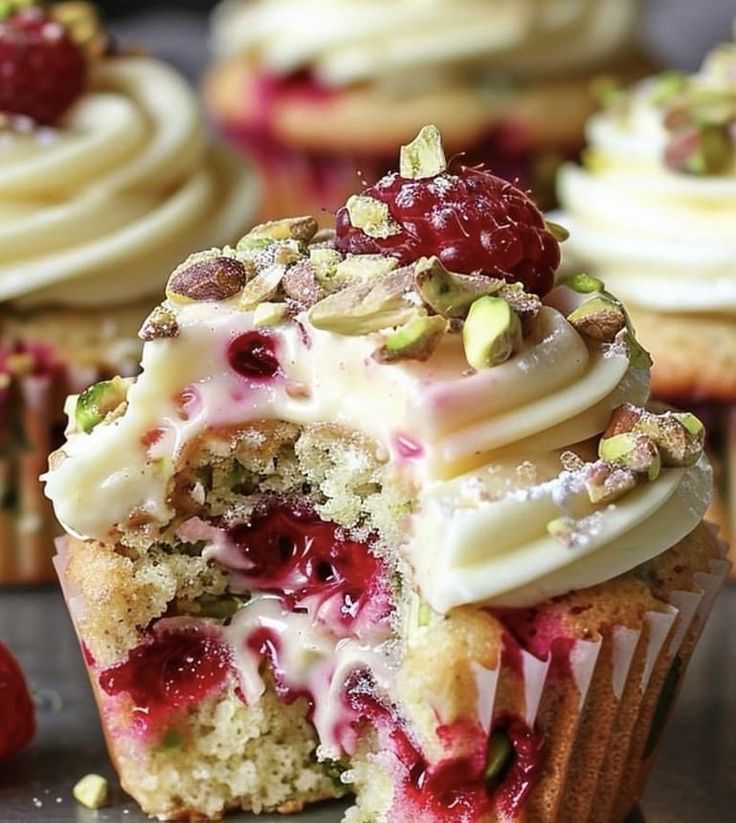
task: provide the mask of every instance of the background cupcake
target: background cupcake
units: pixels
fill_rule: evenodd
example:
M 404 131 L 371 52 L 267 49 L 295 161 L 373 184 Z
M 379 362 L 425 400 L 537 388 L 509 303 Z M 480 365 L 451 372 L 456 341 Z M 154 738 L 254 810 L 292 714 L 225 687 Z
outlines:
M 90 380 L 135 371 L 138 360 L 138 328 L 148 309 L 149 295 L 160 289 L 161 273 L 194 246 L 235 240 L 248 223 L 254 204 L 254 180 L 223 153 L 209 148 L 194 96 L 181 78 L 162 63 L 143 56 L 115 54 L 90 5 L 75 3 L 44 6 L 22 1 L 4 4 L 0 33 L 0 250 L 0 407 L 2 454 L 0 458 L 0 582 L 27 582 L 48 575 L 52 536 L 57 529 L 37 483 L 47 449 L 58 439 L 63 396 Z
M 264 217 L 335 210 L 356 187 L 358 169 L 374 180 L 390 168 L 395 146 L 412 138 L 422 124 L 432 121 L 442 128 L 449 154 L 464 151 L 469 162 L 486 162 L 495 172 L 533 188 L 536 196 L 548 196 L 555 166 L 581 146 L 583 121 L 593 108 L 587 85 L 592 73 L 603 70 L 633 72 L 640 61 L 631 54 L 638 4 L 630 0 L 576 4 L 551 1 L 508 3 L 444 0 L 428 3 L 411 0 L 321 0 L 304 4 L 295 0 L 227 1 L 214 13 L 212 41 L 217 62 L 204 85 L 207 104 L 224 134 L 258 160 L 268 181 Z
M 655 396 L 689 408 L 696 406 L 707 423 L 718 471 L 721 496 L 718 509 L 711 513 L 724 525 L 733 526 L 733 448 L 736 430 L 736 231 L 736 45 L 726 44 L 712 51 L 694 76 L 668 71 L 615 96 L 608 108 L 590 120 L 584 167 L 564 166 L 559 179 L 559 194 L 573 238 L 565 249 L 572 263 L 589 266 L 626 302 L 638 333 L 654 358 L 653 389 Z

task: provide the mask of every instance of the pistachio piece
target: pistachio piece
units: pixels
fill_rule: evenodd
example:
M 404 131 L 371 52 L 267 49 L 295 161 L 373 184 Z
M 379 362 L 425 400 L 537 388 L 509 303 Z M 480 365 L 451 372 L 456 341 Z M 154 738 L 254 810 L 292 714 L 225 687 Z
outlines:
M 542 302 L 537 295 L 525 291 L 522 283 L 507 283 L 503 282 L 497 296 L 507 301 L 521 322 L 522 334 L 526 336 L 532 332 L 536 320 L 542 308 Z
M 126 400 L 128 389 L 134 383 L 134 378 L 122 378 L 117 376 L 110 380 L 102 381 L 89 387 L 78 396 L 74 410 L 74 419 L 77 430 L 88 433 L 104 420 L 107 415 L 113 412 Z
M 582 304 L 569 315 L 567 319 L 575 329 L 582 334 L 595 340 L 606 342 L 613 342 L 620 331 L 626 327 L 627 319 L 622 307 L 616 301 L 604 294 L 599 294 Z
M 433 353 L 441 341 L 446 329 L 446 321 L 442 316 L 422 316 L 414 318 L 389 336 L 382 347 L 372 355 L 381 363 L 389 363 L 401 360 L 427 360 Z
M 354 283 L 365 282 L 384 276 L 397 269 L 398 261 L 394 258 L 376 254 L 367 254 L 363 255 L 349 255 L 339 262 L 335 269 L 335 283 L 342 285 L 346 285 Z
M 513 755 L 513 747 L 507 733 L 501 729 L 494 729 L 489 738 L 487 753 L 487 760 L 483 775 L 485 783 L 493 783 L 501 774 Z
M 665 164 L 672 171 L 700 176 L 715 175 L 725 172 L 733 161 L 735 151 L 734 144 L 727 126 L 709 124 L 680 129 L 672 138 L 665 151 Z
M 583 481 L 591 503 L 595 504 L 608 504 L 617 500 L 633 489 L 636 485 L 637 481 L 635 473 L 628 469 L 600 460 L 586 466 Z
M 667 104 L 674 98 L 684 92 L 687 88 L 689 82 L 687 73 L 678 70 L 667 70 L 655 76 L 651 86 L 651 99 L 653 104 L 658 106 Z
M 241 310 L 248 311 L 254 309 L 258 303 L 265 301 L 275 295 L 286 272 L 286 267 L 274 264 L 261 270 L 244 288 L 240 296 L 238 305 Z
M 250 250 L 254 248 L 259 248 L 257 241 L 269 240 L 274 241 L 293 240 L 306 245 L 315 235 L 319 228 L 317 220 L 311 216 L 301 216 L 299 217 L 270 221 L 253 227 L 237 244 L 237 250 Z
M 179 328 L 175 313 L 170 309 L 163 306 L 156 306 L 143 323 L 138 333 L 139 338 L 145 341 L 150 341 L 156 339 L 177 337 L 179 333 Z
M 430 309 L 446 318 L 457 317 L 464 318 L 472 304 L 479 297 L 496 294 L 504 286 L 504 281 L 477 275 L 454 274 L 448 271 L 437 257 L 421 258 L 415 266 L 415 287 L 423 301 Z
M 263 302 L 258 304 L 255 308 L 254 313 L 254 327 L 259 328 L 273 326 L 278 324 L 287 318 L 289 314 L 289 307 L 284 303 Z
M 602 292 L 604 289 L 604 284 L 601 280 L 586 273 L 578 273 L 578 274 L 567 277 L 560 281 L 560 285 L 565 286 L 580 294 L 585 294 L 597 292 Z
M 337 266 L 343 259 L 342 253 L 330 248 L 310 248 L 309 253 L 309 259 L 314 268 L 315 277 L 318 283 L 326 289 L 330 290 L 335 279 Z
M 680 467 L 692 465 L 698 460 L 703 450 L 705 437 L 705 428 L 695 415 L 689 413 L 665 412 L 661 414 L 655 414 L 630 404 L 624 404 L 614 409 L 603 437 L 607 438 L 628 432 L 646 435 L 655 445 L 660 453 L 662 465 L 666 467 Z
M 521 322 L 507 301 L 494 296 L 485 296 L 476 300 L 471 307 L 463 329 L 463 343 L 467 360 L 472 367 L 477 369 L 496 366 L 506 361 L 519 346 L 522 340 Z
M 423 179 L 437 176 L 446 170 L 447 163 L 442 144 L 441 133 L 435 125 L 427 125 L 422 128 L 412 142 L 401 147 L 400 154 L 400 176 L 405 179 Z
M 601 438 L 598 451 L 599 457 L 603 460 L 631 471 L 637 474 L 645 474 L 649 480 L 654 480 L 658 477 L 661 467 L 661 458 L 656 445 L 646 434 L 629 432 L 607 437 Z
M 560 455 L 560 462 L 565 470 L 571 472 L 577 472 L 584 468 L 586 462 L 577 454 L 570 450 L 565 450 Z
M 391 216 L 387 204 L 367 195 L 352 195 L 345 204 L 352 226 L 361 230 L 367 235 L 374 238 L 385 238 L 400 233 L 401 229 Z
M 183 303 L 199 301 L 215 301 L 226 300 L 237 294 L 243 287 L 246 281 L 246 267 L 239 261 L 230 257 L 214 256 L 209 252 L 192 256 L 175 270 L 170 277 L 166 289 L 166 297 L 174 303 Z
M 574 532 L 573 521 L 567 517 L 562 517 L 551 520 L 547 524 L 546 529 L 548 534 L 566 545 L 572 545 L 574 538 Z
M 621 343 L 626 349 L 630 363 L 634 368 L 647 371 L 651 369 L 653 362 L 649 354 L 638 341 L 631 326 L 627 325 L 627 327 L 618 334 L 615 343 Z
M 73 788 L 73 796 L 78 802 L 89 809 L 96 810 L 101 808 L 106 805 L 109 799 L 109 785 L 107 779 L 97 774 L 88 774 L 79 780 Z
M 569 238 L 570 234 L 568 230 L 563 226 L 552 221 L 547 220 L 545 223 L 547 229 L 559 243 L 565 242 Z
M 302 308 L 307 308 L 315 304 L 323 295 L 322 290 L 316 279 L 314 266 L 309 259 L 304 259 L 289 268 L 284 275 L 281 285 L 284 293 Z
M 346 335 L 361 335 L 404 324 L 417 315 L 417 308 L 406 298 L 413 286 L 413 273 L 411 269 L 404 268 L 373 281 L 355 284 L 328 296 L 314 305 L 309 312 L 309 321 L 316 328 Z

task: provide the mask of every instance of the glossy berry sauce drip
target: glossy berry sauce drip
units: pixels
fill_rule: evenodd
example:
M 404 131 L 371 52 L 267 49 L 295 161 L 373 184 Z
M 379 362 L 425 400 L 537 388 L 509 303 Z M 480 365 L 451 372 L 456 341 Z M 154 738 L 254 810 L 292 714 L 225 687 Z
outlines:
M 509 761 L 495 780 L 489 783 L 483 778 L 487 757 L 488 737 L 479 724 L 461 721 L 438 728 L 438 737 L 450 746 L 454 740 L 461 744 L 466 753 L 460 756 L 451 756 L 431 765 L 404 729 L 394 710 L 382 703 L 361 685 L 360 672 L 345 684 L 347 699 L 356 716 L 376 727 L 397 761 L 399 782 L 389 817 L 391 821 L 420 820 L 424 823 L 475 823 L 494 809 L 500 810 L 505 819 L 513 820 L 519 815 L 540 771 L 543 755 L 543 739 L 541 734 L 528 728 L 520 719 L 494 718 L 494 729 L 503 729 L 510 741 L 513 751 Z
M 480 273 L 523 283 L 527 290 L 542 295 L 552 288 L 554 273 L 560 261 L 559 243 L 547 228 L 543 216 L 530 198 L 518 188 L 480 168 L 460 167 L 457 174 L 444 173 L 432 178 L 415 180 L 402 178 L 398 173 L 388 174 L 376 185 L 365 190 L 365 195 L 385 203 L 400 230 L 384 238 L 370 236 L 352 225 L 347 208 L 341 208 L 336 214 L 336 248 L 343 253 L 362 254 L 384 254 L 397 258 L 401 264 L 408 264 L 421 258 L 436 255 L 449 270 L 463 274 Z
M 99 676 L 100 687 L 110 696 L 128 694 L 135 706 L 134 717 L 147 730 L 154 728 L 172 713 L 195 705 L 208 696 L 224 687 L 231 670 L 231 653 L 214 632 L 194 629 L 160 631 L 150 642 L 133 650 L 125 661 L 103 671 Z
M 227 355 L 227 360 L 231 368 L 242 376 L 255 380 L 266 380 L 280 373 L 281 369 L 276 352 L 276 344 L 272 337 L 257 331 L 249 331 L 234 338 L 228 346 Z
M 247 586 L 283 596 L 287 607 L 293 609 L 303 605 L 308 598 L 318 620 L 329 623 L 329 628 L 338 635 L 344 635 L 354 629 L 358 618 L 367 618 L 370 623 L 379 623 L 389 616 L 390 606 L 386 590 L 387 570 L 384 562 L 372 554 L 369 544 L 344 538 L 336 524 L 320 520 L 308 510 L 297 510 L 279 504 L 267 512 L 253 518 L 251 523 L 236 526 L 229 530 L 229 538 L 238 549 L 244 561 L 242 572 Z

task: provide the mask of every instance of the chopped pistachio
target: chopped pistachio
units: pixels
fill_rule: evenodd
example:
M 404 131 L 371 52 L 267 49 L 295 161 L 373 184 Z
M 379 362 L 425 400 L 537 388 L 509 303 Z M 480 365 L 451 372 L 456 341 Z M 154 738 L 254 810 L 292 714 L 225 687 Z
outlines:
M 316 278 L 314 265 L 308 258 L 302 258 L 299 262 L 287 269 L 281 284 L 283 292 L 298 305 L 301 310 L 313 305 L 324 296 L 323 290 Z
M 547 230 L 554 236 L 557 241 L 561 243 L 566 241 L 569 237 L 569 231 L 563 226 L 557 223 L 548 220 L 546 223 Z
M 483 775 L 484 780 L 488 783 L 491 783 L 498 779 L 504 769 L 511 759 L 513 754 L 513 747 L 510 738 L 504 730 L 500 729 L 494 729 L 489 738 L 487 754 L 487 760 Z
M 176 337 L 180 331 L 175 313 L 171 309 L 164 306 L 156 306 L 143 323 L 138 333 L 139 338 L 145 341 L 151 341 L 155 339 L 160 339 Z
M 646 475 L 649 480 L 653 480 L 658 477 L 661 467 L 661 458 L 656 445 L 646 434 L 629 432 L 601 438 L 598 451 L 601 459 L 618 466 L 628 469 L 633 472 Z
M 563 540 L 565 542 L 569 542 L 573 533 L 573 528 L 570 519 L 566 517 L 561 517 L 552 520 L 547 523 L 546 529 L 548 534 L 552 537 Z
M 654 78 L 652 84 L 651 97 L 653 105 L 666 105 L 674 98 L 686 90 L 689 82 L 688 75 L 680 70 L 668 70 L 661 73 Z
M 472 367 L 478 369 L 495 366 L 507 361 L 522 342 L 522 332 L 520 320 L 506 300 L 491 296 L 484 296 L 475 301 L 471 307 L 463 329 L 463 343 L 467 360 Z
M 244 286 L 246 279 L 246 269 L 243 263 L 233 258 L 208 252 L 193 255 L 173 272 L 169 279 L 166 289 L 166 298 L 175 303 L 184 303 L 198 301 L 215 301 L 226 300 L 237 294 Z
M 286 267 L 274 264 L 263 269 L 243 288 L 238 304 L 240 309 L 247 311 L 254 309 L 261 302 L 266 301 L 275 295 L 286 272 Z
M 601 280 L 586 273 L 578 273 L 578 274 L 567 277 L 560 281 L 560 285 L 565 286 L 580 294 L 585 294 L 597 292 L 602 292 L 604 289 L 604 284 Z
M 704 436 L 705 428 L 702 422 L 693 413 L 678 413 L 674 412 L 673 416 L 690 434 L 697 437 Z
M 722 174 L 732 165 L 735 154 L 735 146 L 728 126 L 716 125 L 704 125 L 683 128 L 674 134 L 665 152 L 665 164 L 673 171 L 701 176 Z
M 447 163 L 442 144 L 441 132 L 435 125 L 427 125 L 422 128 L 412 142 L 401 147 L 400 154 L 400 176 L 405 179 L 423 179 L 437 176 L 446 170 Z
M 88 808 L 94 810 L 100 809 L 106 805 L 109 799 L 109 784 L 106 778 L 96 774 L 88 774 L 78 781 L 73 788 L 73 796 L 79 803 Z
M 637 482 L 635 473 L 628 469 L 600 460 L 586 466 L 584 474 L 584 483 L 590 502 L 594 504 L 608 504 L 616 501 L 634 488 Z
M 382 347 L 374 354 L 374 358 L 383 363 L 389 363 L 401 360 L 427 360 L 437 348 L 446 330 L 446 320 L 440 316 L 420 316 L 411 320 L 388 337 Z
M 309 260 L 313 265 L 317 282 L 325 288 L 329 288 L 336 275 L 337 265 L 342 261 L 343 257 L 338 251 L 330 248 L 310 248 L 309 253 Z
M 447 318 L 454 317 L 464 318 L 475 300 L 480 297 L 497 293 L 505 285 L 503 280 L 476 275 L 455 274 L 448 271 L 437 257 L 421 258 L 415 267 L 415 283 L 417 291 L 426 305 L 435 312 Z
M 507 301 L 521 322 L 522 334 L 525 336 L 533 331 L 534 324 L 542 308 L 542 302 L 536 294 L 525 291 L 522 283 L 509 283 L 503 282 L 497 296 Z
M 269 248 L 277 242 L 273 238 L 264 236 L 256 237 L 251 237 L 250 235 L 246 235 L 238 241 L 236 248 L 237 251 L 242 252 L 259 252 Z
M 309 313 L 309 321 L 316 328 L 347 335 L 361 335 L 391 327 L 402 325 L 416 316 L 417 308 L 405 297 L 413 285 L 413 272 L 409 269 L 400 269 L 381 278 L 364 283 L 358 283 L 328 296 L 313 306 Z
M 395 258 L 387 257 L 379 254 L 373 255 L 349 255 L 339 262 L 335 269 L 335 282 L 344 285 L 365 282 L 382 277 L 397 269 L 398 262 Z
M 288 317 L 289 313 L 289 307 L 284 303 L 278 303 L 264 302 L 257 305 L 254 312 L 254 327 L 261 328 L 276 325 L 280 323 Z
M 367 235 L 374 238 L 386 238 L 401 232 L 401 228 L 394 220 L 391 215 L 387 204 L 367 195 L 352 195 L 345 204 L 352 226 L 361 230 Z
M 567 319 L 576 330 L 592 339 L 605 342 L 613 342 L 620 331 L 626 327 L 627 321 L 626 315 L 619 303 L 608 296 L 601 293 L 582 304 L 569 315 Z
M 237 250 L 248 250 L 260 247 L 252 244 L 256 241 L 268 240 L 275 241 L 292 240 L 306 244 L 315 236 L 319 227 L 316 219 L 310 215 L 265 222 L 254 227 L 238 242 Z
M 134 381 L 132 378 L 122 378 L 117 376 L 109 380 L 100 382 L 89 387 L 78 396 L 74 411 L 75 424 L 78 430 L 89 433 L 111 413 L 115 411 L 126 399 L 128 390 Z

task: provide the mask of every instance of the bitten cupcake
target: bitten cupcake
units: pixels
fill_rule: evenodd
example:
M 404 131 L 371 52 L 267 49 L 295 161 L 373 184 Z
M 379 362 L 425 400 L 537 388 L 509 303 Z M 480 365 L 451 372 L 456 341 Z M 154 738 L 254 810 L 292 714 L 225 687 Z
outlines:
M 370 0 L 322 0 L 306 3 L 295 0 L 228 0 L 214 15 L 212 40 L 216 63 L 205 84 L 205 98 L 221 131 L 257 161 L 267 181 L 263 219 L 288 214 L 332 212 L 359 186 L 358 172 L 374 180 L 392 167 L 395 146 L 412 138 L 424 122 L 436 122 L 442 129 L 449 153 L 464 151 L 467 164 L 483 162 L 503 177 L 531 186 L 538 197 L 551 195 L 554 169 L 562 158 L 576 153 L 582 145 L 583 122 L 593 109 L 588 86 L 593 71 L 636 72 L 642 61 L 632 53 L 638 3 L 633 0 L 618 0 L 589 3 L 468 0 Z
M 668 71 L 617 95 L 610 106 L 590 121 L 584 167 L 565 166 L 559 177 L 559 194 L 572 235 L 568 249 L 572 265 L 583 265 L 599 275 L 625 302 L 644 345 L 653 353 L 653 389 L 655 396 L 690 409 L 696 405 L 706 422 L 719 476 L 720 495 L 713 513 L 723 525 L 733 529 L 734 506 L 733 447 L 736 437 L 736 231 L 736 46 L 729 44 L 713 49 L 696 75 Z
M 138 326 L 162 281 L 160 274 L 195 247 L 236 239 L 248 225 L 254 206 L 253 177 L 240 172 L 231 157 L 208 147 L 194 96 L 176 72 L 148 57 L 116 54 L 89 5 L 77 3 L 51 5 L 8 1 L 0 7 L 0 302 L 0 583 L 30 582 L 51 574 L 52 538 L 58 530 L 37 481 L 48 451 L 61 436 L 63 397 L 96 379 L 135 372 L 139 359 Z
M 124 786 L 150 815 L 166 820 L 217 820 L 229 809 L 296 812 L 313 801 L 355 793 L 346 823 L 504 823 L 515 821 L 614 823 L 625 819 L 643 788 L 667 712 L 727 566 L 713 532 L 701 523 L 712 485 L 701 422 L 692 414 L 646 411 L 649 365 L 619 302 L 587 275 L 551 289 L 560 254 L 555 232 L 524 193 L 480 168 L 446 164 L 437 130 L 430 127 L 402 151 L 400 170 L 348 200 L 331 234 L 307 216 L 259 225 L 232 247 L 196 253 L 173 271 L 163 300 L 144 323 L 143 371 L 136 379 L 94 385 L 69 401 L 67 441 L 51 458 L 45 488 L 70 536 L 60 542 L 57 569 L 83 648 L 110 749 Z

